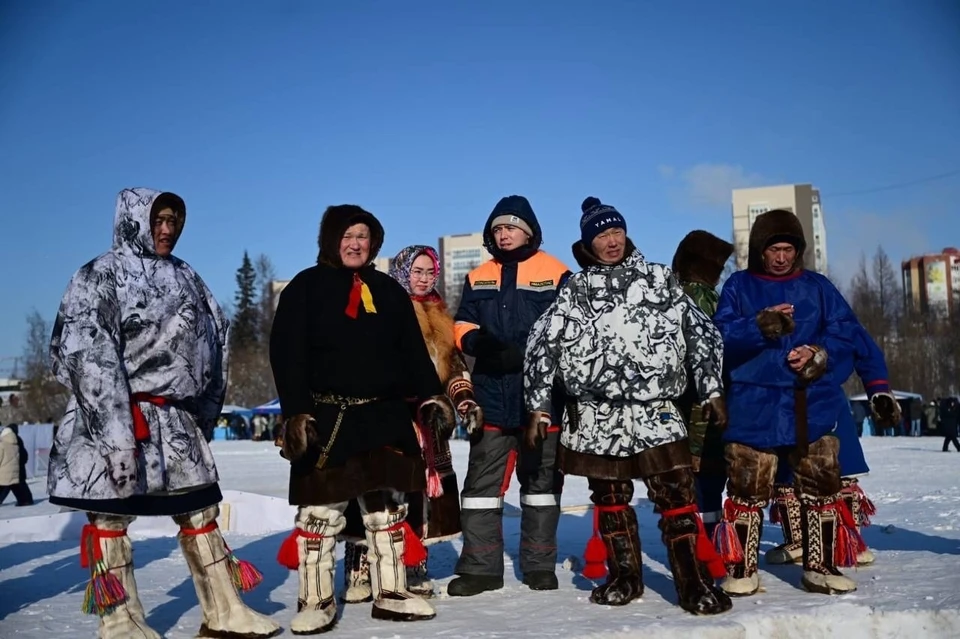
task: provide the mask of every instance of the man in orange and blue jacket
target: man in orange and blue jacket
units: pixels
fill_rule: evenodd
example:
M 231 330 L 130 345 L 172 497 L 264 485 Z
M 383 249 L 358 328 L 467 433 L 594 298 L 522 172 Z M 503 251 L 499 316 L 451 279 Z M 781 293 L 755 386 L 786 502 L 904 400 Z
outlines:
M 533 324 L 550 306 L 571 272 L 562 262 L 541 250 L 542 237 L 540 225 L 527 198 L 514 195 L 502 198 L 491 213 L 484 228 L 484 245 L 494 258 L 468 273 L 455 320 L 456 343 L 463 353 L 476 359 L 472 375 L 475 397 L 484 414 L 484 424 L 470 434 L 471 446 L 468 469 L 461 497 L 462 551 L 455 572 L 460 576 L 448 584 L 449 596 L 468 596 L 502 588 L 504 571 L 502 522 L 504 498 L 514 469 L 520 482 L 521 522 L 520 567 L 524 584 L 534 590 L 553 590 L 559 586 L 555 572 L 557 553 L 556 532 L 559 521 L 562 478 L 555 464 L 561 414 L 552 415 L 547 437 L 534 449 L 519 450 L 523 431 L 529 419 L 524 406 L 522 373 L 526 339 Z M 558 388 L 553 406 L 562 411 L 563 399 Z

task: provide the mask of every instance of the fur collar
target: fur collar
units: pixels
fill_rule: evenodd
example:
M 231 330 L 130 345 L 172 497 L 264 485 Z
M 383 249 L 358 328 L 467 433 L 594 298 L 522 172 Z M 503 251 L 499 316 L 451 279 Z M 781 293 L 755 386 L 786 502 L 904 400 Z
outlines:
M 432 300 L 423 300 L 413 299 L 413 304 L 422 333 L 429 352 L 441 381 L 444 386 L 456 375 L 461 373 L 456 365 L 458 355 L 454 340 L 454 320 L 448 312 L 446 304 L 440 298 Z

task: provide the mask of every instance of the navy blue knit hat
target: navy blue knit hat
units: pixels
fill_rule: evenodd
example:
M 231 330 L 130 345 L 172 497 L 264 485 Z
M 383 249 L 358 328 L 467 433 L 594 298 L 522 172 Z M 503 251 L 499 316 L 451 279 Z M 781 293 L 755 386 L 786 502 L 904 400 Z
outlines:
M 589 247 L 594 239 L 600 234 L 612 228 L 622 228 L 625 233 L 627 228 L 625 219 L 614 207 L 604 204 L 597 198 L 592 196 L 586 198 L 581 205 L 582 215 L 580 223 L 581 233 L 581 239 L 585 247 Z

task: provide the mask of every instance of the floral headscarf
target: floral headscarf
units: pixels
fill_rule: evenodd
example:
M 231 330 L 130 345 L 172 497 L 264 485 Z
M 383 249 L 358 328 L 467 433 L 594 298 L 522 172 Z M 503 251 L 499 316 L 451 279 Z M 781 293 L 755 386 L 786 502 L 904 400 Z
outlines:
M 389 275 L 394 279 L 415 299 L 423 300 L 440 298 L 436 288 L 440 275 L 440 263 L 437 251 L 432 247 L 424 245 L 412 245 L 400 250 L 394 259 L 389 269 Z M 427 294 L 422 296 L 415 296 L 412 292 L 410 285 L 410 275 L 413 263 L 421 255 L 428 255 L 433 262 L 436 275 Z

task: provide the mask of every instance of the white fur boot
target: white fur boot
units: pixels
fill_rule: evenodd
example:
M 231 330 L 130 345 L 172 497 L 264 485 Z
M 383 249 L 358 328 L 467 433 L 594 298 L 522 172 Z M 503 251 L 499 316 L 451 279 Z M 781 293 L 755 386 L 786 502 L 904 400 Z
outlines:
M 406 570 L 403 561 L 405 545 L 403 522 L 406 516 L 406 506 L 393 504 L 391 509 L 377 512 L 366 512 L 361 502 L 366 533 L 372 590 L 374 598 L 372 618 L 397 621 L 411 621 L 433 619 L 436 615 L 435 609 L 424 599 L 416 596 L 407 589 Z
M 251 588 L 259 582 L 259 573 L 255 573 L 251 567 L 237 561 L 230 552 L 216 523 L 220 508 L 216 505 L 197 512 L 175 516 L 174 520 L 181 528 L 178 538 L 192 576 L 202 612 L 202 625 L 196 637 L 215 637 L 219 639 L 258 639 L 274 636 L 281 631 L 280 625 L 267 617 L 251 609 L 241 600 L 234 579 L 234 571 L 243 570 L 241 582 L 243 587 Z
M 420 597 L 429 598 L 433 597 L 434 593 L 434 586 L 432 581 L 428 574 L 428 562 L 426 559 L 415 566 L 410 566 L 406 568 L 407 582 L 407 587 L 410 592 Z
M 162 639 L 160 635 L 147 625 L 143 608 L 139 598 L 134 573 L 131 542 L 125 531 L 135 518 L 91 513 L 87 516 L 91 524 L 83 529 L 82 550 L 91 569 L 92 580 L 116 578 L 122 587 L 122 592 L 118 592 L 119 601 L 105 610 L 98 608 L 92 598 L 85 598 L 85 609 L 89 599 L 89 612 L 100 615 L 98 639 Z
M 348 541 L 345 545 L 344 564 L 344 573 L 345 589 L 343 600 L 345 604 L 351 604 L 372 601 L 372 595 L 369 566 L 367 559 L 367 548 L 363 545 Z
M 298 612 L 291 621 L 290 630 L 295 635 L 319 634 L 331 630 L 337 621 L 337 609 L 334 584 L 336 535 L 344 528 L 346 521 L 342 515 L 347 503 L 330 506 L 300 506 L 296 521 L 295 542 L 299 559 L 298 566 L 299 589 L 298 594 Z

